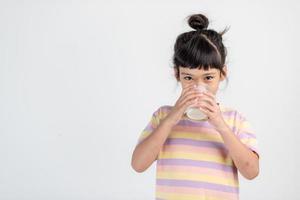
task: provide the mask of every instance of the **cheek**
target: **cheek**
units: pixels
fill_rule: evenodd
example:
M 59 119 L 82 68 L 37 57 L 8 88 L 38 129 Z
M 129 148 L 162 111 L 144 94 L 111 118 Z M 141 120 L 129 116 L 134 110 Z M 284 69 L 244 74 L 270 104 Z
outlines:
M 218 89 L 218 85 L 216 84 L 211 84 L 213 85 L 209 85 L 209 91 L 215 95 L 216 94 Z

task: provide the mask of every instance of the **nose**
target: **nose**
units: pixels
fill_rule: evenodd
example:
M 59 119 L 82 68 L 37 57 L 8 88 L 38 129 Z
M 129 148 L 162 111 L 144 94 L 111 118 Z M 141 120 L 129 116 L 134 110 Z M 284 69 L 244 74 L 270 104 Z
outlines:
M 209 90 L 209 88 L 208 84 L 207 84 L 200 80 L 198 81 L 195 80 L 194 83 L 195 86 L 196 84 L 196 87 L 200 85 L 201 86 L 203 86 L 199 88 L 203 88 L 204 86 L 205 90 Z

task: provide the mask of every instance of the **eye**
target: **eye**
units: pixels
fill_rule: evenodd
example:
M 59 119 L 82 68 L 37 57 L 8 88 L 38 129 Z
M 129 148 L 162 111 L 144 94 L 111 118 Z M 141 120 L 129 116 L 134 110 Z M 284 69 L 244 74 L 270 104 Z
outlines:
M 189 76 L 184 77 L 185 80 L 192 80 L 190 79 L 185 79 L 188 78 L 192 78 Z
M 210 80 L 214 78 L 213 76 L 209 76 L 205 77 L 206 80 Z

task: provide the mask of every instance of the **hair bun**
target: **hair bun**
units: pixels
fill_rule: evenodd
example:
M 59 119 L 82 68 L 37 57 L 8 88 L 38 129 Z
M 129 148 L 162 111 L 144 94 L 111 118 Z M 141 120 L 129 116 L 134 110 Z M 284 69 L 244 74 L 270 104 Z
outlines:
M 189 17 L 188 22 L 189 26 L 196 30 L 202 30 L 207 28 L 209 23 L 208 18 L 202 14 L 194 14 Z

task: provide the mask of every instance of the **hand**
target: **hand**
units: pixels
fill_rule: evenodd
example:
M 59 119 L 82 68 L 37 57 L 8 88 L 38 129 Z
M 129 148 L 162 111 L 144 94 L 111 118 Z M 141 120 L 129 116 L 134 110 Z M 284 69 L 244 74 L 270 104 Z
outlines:
M 222 113 L 218 104 L 216 103 L 214 94 L 208 91 L 205 92 L 201 93 L 200 97 L 198 99 L 196 106 L 199 109 L 208 116 L 208 119 L 209 123 L 213 125 L 216 129 L 221 129 L 228 124 L 226 124 L 223 118 Z
M 181 94 L 179 98 L 176 102 L 172 109 L 168 115 L 165 119 L 166 120 L 171 123 L 172 126 L 176 125 L 182 117 L 184 114 L 184 113 L 189 106 L 193 106 L 197 104 L 197 100 L 196 102 L 197 97 L 200 97 L 201 93 L 200 95 L 198 91 L 192 84 L 190 84 L 183 88 L 183 89 Z

